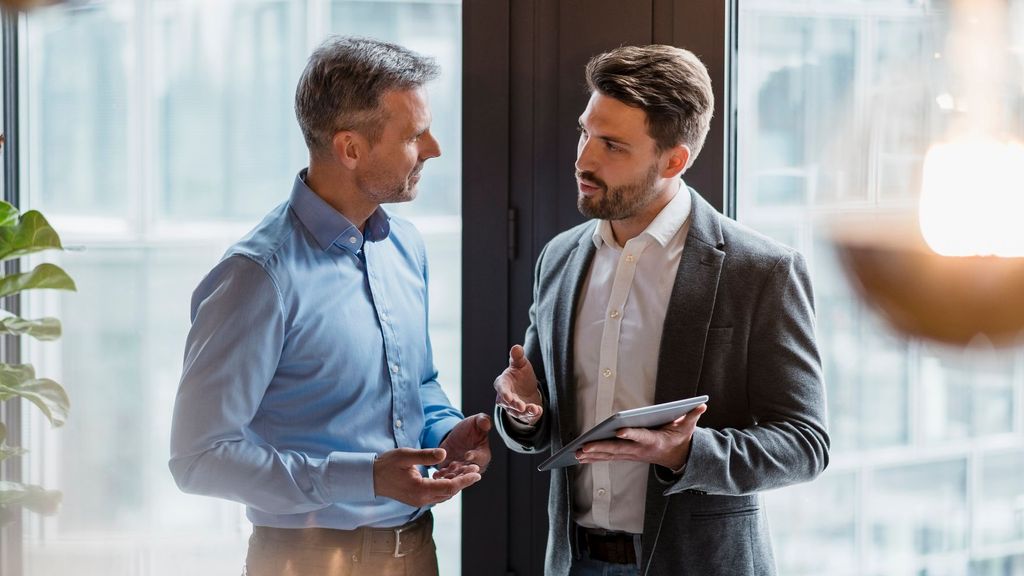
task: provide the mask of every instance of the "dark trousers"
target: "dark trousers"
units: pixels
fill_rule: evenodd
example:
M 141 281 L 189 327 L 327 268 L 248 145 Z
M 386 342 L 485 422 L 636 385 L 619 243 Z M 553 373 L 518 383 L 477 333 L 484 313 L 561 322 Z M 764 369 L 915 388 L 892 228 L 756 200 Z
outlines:
M 245 575 L 250 576 L 437 576 L 438 570 L 435 546 L 432 535 L 433 524 L 432 515 L 428 512 L 418 519 L 400 527 L 391 529 L 362 528 L 354 530 L 337 530 L 322 528 L 288 529 L 255 526 L 249 541 Z

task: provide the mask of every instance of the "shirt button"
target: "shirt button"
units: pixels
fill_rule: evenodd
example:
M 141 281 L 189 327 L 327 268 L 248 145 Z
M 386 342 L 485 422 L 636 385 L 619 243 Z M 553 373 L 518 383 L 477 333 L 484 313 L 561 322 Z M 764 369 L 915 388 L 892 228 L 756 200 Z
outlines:
M 403 423 L 401 419 L 397 419 L 396 418 L 395 423 L 396 428 L 401 428 L 403 424 Z
M 614 319 L 619 317 L 620 313 L 618 310 L 612 310 L 609 315 L 610 315 L 610 317 Z
M 349 241 L 350 244 L 356 244 L 357 242 L 357 238 L 353 236 L 354 237 L 349 237 L 348 241 Z
M 606 490 L 602 488 L 597 490 L 597 494 L 602 497 L 605 496 L 606 492 Z
M 397 364 L 393 364 L 392 363 L 391 368 L 392 373 L 397 374 L 399 371 L 399 365 Z
M 630 263 L 634 262 L 636 259 L 634 255 L 630 254 L 625 257 L 626 261 Z
M 606 368 L 602 370 L 602 375 L 606 378 L 610 378 L 612 375 L 612 370 L 608 368 Z

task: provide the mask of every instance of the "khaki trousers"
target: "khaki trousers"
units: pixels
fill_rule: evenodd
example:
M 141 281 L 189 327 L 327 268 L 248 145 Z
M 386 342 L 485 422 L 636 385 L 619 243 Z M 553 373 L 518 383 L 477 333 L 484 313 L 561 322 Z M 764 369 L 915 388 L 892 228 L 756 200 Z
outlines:
M 362 528 L 354 530 L 336 530 L 323 528 L 287 529 L 255 526 L 249 541 L 245 576 L 438 576 L 438 569 L 435 546 L 432 535 L 432 514 L 428 512 L 416 520 L 395 529 Z

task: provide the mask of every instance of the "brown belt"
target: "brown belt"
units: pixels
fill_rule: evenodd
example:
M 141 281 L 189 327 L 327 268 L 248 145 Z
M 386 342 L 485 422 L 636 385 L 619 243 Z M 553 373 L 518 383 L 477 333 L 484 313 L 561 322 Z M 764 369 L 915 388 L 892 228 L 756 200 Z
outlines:
M 362 552 L 361 556 L 369 555 L 384 555 L 400 558 L 413 552 L 431 539 L 433 522 L 429 511 L 416 519 L 399 527 L 389 528 L 377 528 L 363 527 L 352 530 L 344 530 L 324 528 L 304 528 L 296 529 L 253 526 L 253 534 L 257 542 L 276 543 L 299 546 L 327 547 Z
M 586 552 L 590 558 L 608 563 L 619 564 L 636 564 L 637 560 L 635 544 L 635 535 L 628 533 L 597 530 L 587 528 L 577 525 L 577 541 L 581 550 Z

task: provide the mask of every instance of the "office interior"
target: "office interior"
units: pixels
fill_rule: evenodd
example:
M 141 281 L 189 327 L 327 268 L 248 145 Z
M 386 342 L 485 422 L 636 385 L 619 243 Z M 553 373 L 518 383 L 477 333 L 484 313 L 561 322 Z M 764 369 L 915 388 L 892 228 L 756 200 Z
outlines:
M 329 34 L 355 34 L 391 41 L 436 58 L 443 73 L 429 88 L 434 132 L 443 153 L 424 168 L 418 200 L 386 209 L 413 221 L 425 238 L 431 265 L 430 331 L 442 386 L 465 414 L 493 411 L 493 381 L 527 328 L 534 264 L 545 241 L 579 222 L 573 176 L 578 116 L 588 100 L 582 70 L 589 57 L 619 45 L 661 43 L 690 48 L 710 68 L 717 104 L 708 142 L 684 180 L 723 213 L 802 252 L 812 273 L 832 443 L 829 467 L 816 481 L 763 494 L 780 574 L 791 576 L 1022 576 L 1024 564 L 1024 341 L 996 342 L 983 336 L 955 344 L 908 332 L 874 302 L 844 262 L 833 231 L 841 218 L 917 209 L 929 148 L 945 139 L 945 120 L 962 112 L 950 37 L 970 0 L 156 0 L 73 0 L 22 12 L 6 6 L 2 20 L 3 195 L 22 210 L 40 210 L 60 234 L 66 250 L 29 256 L 25 261 L 57 263 L 76 280 L 77 292 L 36 291 L 8 300 L 24 317 L 60 317 L 64 334 L 55 342 L 4 336 L 3 362 L 31 362 L 38 374 L 62 383 L 72 403 L 65 425 L 57 428 L 29 402 L 0 403 L 7 443 L 29 451 L 0 463 L 0 480 L 40 485 L 64 494 L 55 515 L 12 509 L 0 529 L 0 572 L 5 576 L 157 576 L 240 573 L 251 528 L 240 504 L 180 493 L 167 469 L 167 447 L 193 288 L 228 246 L 286 198 L 296 173 L 307 164 L 306 149 L 292 111 L 295 85 L 309 52 Z M 494 461 L 481 483 L 434 509 L 441 575 L 542 575 L 546 537 L 548 473 L 536 471 L 542 458 L 512 454 L 493 436 Z M 1024 0 L 984 1 L 1005 11 L 1006 35 L 989 46 L 998 53 L 1004 134 L 1024 142 Z M 997 214 L 1019 201 L 962 189 L 957 201 Z M 953 297 L 929 313 L 941 318 L 962 304 Z M 983 178 L 964 161 L 965 182 Z

